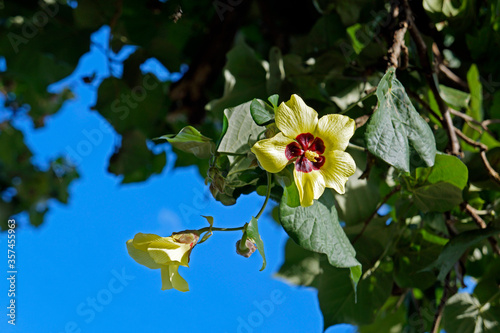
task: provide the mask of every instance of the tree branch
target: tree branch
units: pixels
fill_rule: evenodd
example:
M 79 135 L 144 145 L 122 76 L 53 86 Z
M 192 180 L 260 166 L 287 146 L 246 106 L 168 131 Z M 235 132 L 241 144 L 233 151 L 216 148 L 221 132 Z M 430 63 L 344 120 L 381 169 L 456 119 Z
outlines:
M 457 128 L 455 128 L 455 131 L 457 135 L 461 139 L 469 145 L 479 149 L 487 151 L 488 149 L 488 147 L 482 143 L 480 142 L 475 141 L 467 136 L 460 130 Z
M 407 14 L 404 10 L 400 10 L 399 6 L 396 2 L 391 8 L 392 12 L 392 18 L 399 16 L 400 22 L 399 20 L 398 28 L 394 31 L 393 36 L 392 45 L 388 51 L 388 64 L 387 68 L 393 67 L 398 68 L 404 69 L 407 65 L 407 61 L 400 62 L 401 52 L 407 52 L 407 49 L 404 43 L 404 39 L 409 25 L 408 22 Z
M 462 132 L 459 129 L 455 128 L 456 133 L 463 141 L 472 146 L 480 149 L 480 156 L 483 163 L 487 170 L 489 175 L 493 180 L 494 181 L 500 185 L 500 176 L 496 170 L 492 167 L 487 158 L 486 153 L 488 151 L 488 147 L 484 144 L 480 142 L 477 142 L 473 140 L 467 136 Z
M 451 81 L 462 88 L 468 90 L 468 85 L 459 77 L 454 73 L 443 63 L 439 63 L 438 68 L 440 71 L 442 73 Z
M 500 122 L 500 120 L 498 119 L 491 119 L 485 120 L 481 122 L 466 114 L 456 110 L 450 109 L 450 113 L 463 119 L 467 122 L 469 126 L 475 130 L 480 133 L 482 133 L 483 132 L 476 127 L 471 123 L 478 125 L 485 131 L 491 135 L 494 136 L 492 132 L 489 130 L 488 126 L 491 124 Z
M 445 65 L 443 57 L 439 49 L 438 45 L 434 42 L 432 45 L 432 49 L 436 59 L 437 65 L 437 69 L 447 78 L 457 86 L 466 91 L 470 91 L 467 83 L 454 73 Z
M 486 154 L 486 150 L 482 149 L 480 153 L 481 158 L 490 176 L 494 181 L 500 185 L 500 176 L 496 171 L 491 165 L 488 160 Z
M 476 209 L 472 207 L 469 203 L 465 202 L 464 201 L 461 205 L 462 209 L 466 211 L 471 217 L 479 228 L 482 229 L 486 229 L 487 225 L 483 219 L 478 215 Z M 500 248 L 497 241 L 494 237 L 491 236 L 487 238 L 491 245 L 493 250 L 496 254 L 500 256 Z

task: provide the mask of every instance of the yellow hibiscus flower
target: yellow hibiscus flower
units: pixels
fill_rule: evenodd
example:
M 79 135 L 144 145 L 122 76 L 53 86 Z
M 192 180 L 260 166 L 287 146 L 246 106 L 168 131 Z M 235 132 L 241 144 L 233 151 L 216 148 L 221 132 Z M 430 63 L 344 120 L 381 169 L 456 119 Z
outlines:
M 129 255 L 138 263 L 152 269 L 161 269 L 162 285 L 162 290 L 171 289 L 173 288 L 178 290 L 184 292 L 189 290 L 188 283 L 182 278 L 178 272 L 179 265 L 188 267 L 190 252 L 196 244 L 199 238 L 199 234 L 195 231 L 187 231 L 176 233 L 169 237 L 163 237 L 153 234 L 137 233 L 133 239 L 127 241 L 127 247 Z
M 281 132 L 271 138 L 258 141 L 251 149 L 256 156 L 261 166 L 268 172 L 277 173 L 284 169 L 288 163 L 295 163 L 294 176 L 300 198 L 301 206 L 309 206 L 313 204 L 313 200 L 320 198 L 326 187 L 335 189 L 340 194 L 345 193 L 345 184 L 350 176 L 354 174 L 356 167 L 354 160 L 345 150 L 355 130 L 355 121 L 346 116 L 335 114 L 325 115 L 318 120 L 318 115 L 316 111 L 305 104 L 303 100 L 297 95 L 292 95 L 289 101 L 280 105 L 277 109 L 275 115 L 276 125 Z

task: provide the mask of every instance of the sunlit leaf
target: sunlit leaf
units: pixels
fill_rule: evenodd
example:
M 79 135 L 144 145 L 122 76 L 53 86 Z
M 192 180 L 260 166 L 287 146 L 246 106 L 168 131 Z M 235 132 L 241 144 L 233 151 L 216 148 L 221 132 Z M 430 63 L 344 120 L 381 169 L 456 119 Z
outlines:
M 248 102 L 225 110 L 223 111 L 228 123 L 228 127 L 216 151 L 223 153 L 242 154 L 246 154 L 254 143 L 258 140 L 259 136 L 265 129 L 265 127 L 260 126 L 255 123 L 250 112 L 250 106 L 252 102 Z
M 336 267 L 351 268 L 355 269 L 352 273 L 352 282 L 355 291 L 360 275 L 360 269 L 361 265 L 356 259 L 356 253 L 345 233 L 339 223 L 333 196 L 330 190 L 326 190 L 319 200 L 315 200 L 313 205 L 308 207 L 292 207 L 288 206 L 286 198 L 282 198 L 280 206 L 280 220 L 283 227 L 290 237 L 298 244 L 307 250 L 326 254 L 331 265 Z
M 366 136 L 367 148 L 371 153 L 397 168 L 406 172 L 410 172 L 410 145 L 418 154 L 428 167 L 433 165 L 436 152 L 436 146 L 434 136 L 429 126 L 414 108 L 402 85 L 395 77 L 395 68 L 390 68 L 381 80 L 377 88 L 378 108 L 371 117 L 366 132 Z
M 215 145 L 211 139 L 202 135 L 198 130 L 191 126 L 187 126 L 182 129 L 178 134 L 172 134 L 164 135 L 156 139 L 165 139 L 176 148 L 193 154 L 199 158 L 207 158 L 211 156 L 215 151 Z

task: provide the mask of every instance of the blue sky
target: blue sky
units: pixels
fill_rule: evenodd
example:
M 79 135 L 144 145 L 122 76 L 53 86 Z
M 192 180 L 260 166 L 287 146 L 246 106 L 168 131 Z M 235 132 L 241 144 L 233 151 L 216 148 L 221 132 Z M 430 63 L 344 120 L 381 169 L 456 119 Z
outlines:
M 67 206 L 52 201 L 44 223 L 40 228 L 30 227 L 24 215 L 17 216 L 16 261 L 18 272 L 16 284 L 17 323 L 16 327 L 7 324 L 5 317 L 0 323 L 0 332 L 127 332 L 152 330 L 255 333 L 260 332 L 321 332 L 323 323 L 314 289 L 294 287 L 272 277 L 282 263 L 287 234 L 266 214 L 258 222 L 265 243 L 268 267 L 260 273 L 261 259 L 256 253 L 249 260 L 235 254 L 235 242 L 241 234 L 218 232 L 208 241 L 194 248 L 189 268 L 180 267 L 180 272 L 189 283 L 191 292 L 161 291 L 160 272 L 139 265 L 128 256 L 124 243 L 138 232 L 155 233 L 166 237 L 175 231 L 205 227 L 207 222 L 199 215 L 212 215 L 218 227 L 240 226 L 256 214 L 264 199 L 256 195 L 242 196 L 234 207 L 224 207 L 213 199 L 195 168 L 172 169 L 176 155 L 168 153 L 168 164 L 161 175 L 153 176 L 146 182 L 121 186 L 120 179 L 106 172 L 107 162 L 120 138 L 97 112 L 90 110 L 96 99 L 96 83 L 90 86 L 83 83 L 80 78 L 95 72 L 100 80 L 109 75 L 106 57 L 94 45 L 90 53 L 83 56 L 75 72 L 68 78 L 50 88 L 56 90 L 68 85 L 75 93 L 75 98 L 65 104 L 57 114 L 49 118 L 45 127 L 35 130 L 27 117 L 16 121 L 15 126 L 25 133 L 26 143 L 34 153 L 34 161 L 44 168 L 50 160 L 62 154 L 68 155 L 84 142 L 90 143 L 90 151 L 76 161 L 81 177 L 70 186 L 71 199 Z M 156 73 L 161 80 L 173 77 L 153 60 L 144 65 L 142 70 Z M 105 26 L 92 37 L 101 44 L 109 32 Z M 353 327 L 342 325 L 326 332 L 353 332 Z M 116 58 L 123 61 L 134 49 L 126 47 Z M 7 249 L 7 234 L 0 234 L 0 248 Z M 7 305 L 7 292 L 1 292 L 1 304 Z M 85 133 L 96 133 L 98 140 L 91 141 Z M 7 291 L 9 285 L 5 281 L 2 285 Z M 117 65 L 114 69 L 118 74 L 121 69 Z M 170 150 L 166 143 L 161 149 Z

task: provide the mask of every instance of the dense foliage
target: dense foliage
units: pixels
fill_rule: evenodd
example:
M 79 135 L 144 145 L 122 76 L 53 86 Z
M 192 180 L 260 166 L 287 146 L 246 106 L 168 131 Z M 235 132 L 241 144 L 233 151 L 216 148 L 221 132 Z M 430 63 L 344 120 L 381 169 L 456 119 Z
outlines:
M 168 140 L 177 154 L 176 166 L 197 165 L 213 196 L 224 205 L 234 205 L 240 195 L 256 192 L 280 203 L 273 215 L 291 237 L 279 275 L 298 285 L 317 287 L 325 328 L 338 323 L 356 324 L 361 332 L 452 332 L 500 332 L 500 219 L 500 90 L 500 2 L 476 0 L 370 1 L 315 0 L 296 6 L 285 1 L 217 0 L 210 2 L 172 0 L 166 1 L 98 0 L 30 2 L 17 0 L 0 2 L 0 54 L 6 62 L 6 70 L 0 73 L 0 88 L 5 111 L 0 120 L 0 222 L 4 229 L 9 216 L 26 211 L 33 226 L 41 225 L 52 199 L 68 202 L 67 186 L 78 176 L 77 168 L 61 155 L 45 170 L 33 164 L 21 131 L 12 125 L 16 117 L 29 116 L 38 128 L 72 96 L 70 89 L 48 93 L 47 86 L 70 75 L 91 45 L 91 34 L 106 24 L 111 30 L 109 48 L 103 50 L 110 64 L 109 78 L 97 73 L 80 79 L 99 90 L 95 110 L 110 123 L 123 140 L 109 161 L 108 171 L 122 178 L 122 183 L 141 182 L 162 171 L 166 163 L 166 153 L 155 154 L 150 147 Z M 295 93 L 321 115 L 342 114 L 355 120 L 357 128 L 347 148 L 358 166 L 343 195 L 328 189 L 310 206 L 302 206 L 291 165 L 278 173 L 268 173 L 260 167 L 251 149 L 261 138 L 276 135 L 275 111 Z M 189 68 L 177 82 L 166 82 L 141 71 L 141 64 L 153 57 L 174 73 Z M 264 257 L 265 239 L 260 240 L 256 218 L 249 217 L 243 229 Z M 478 280 L 473 294 L 456 293 L 464 285 L 464 275 Z M 133 45 L 136 49 L 121 65 L 115 57 L 123 47 Z M 123 67 L 121 74 L 113 71 L 117 64 Z

